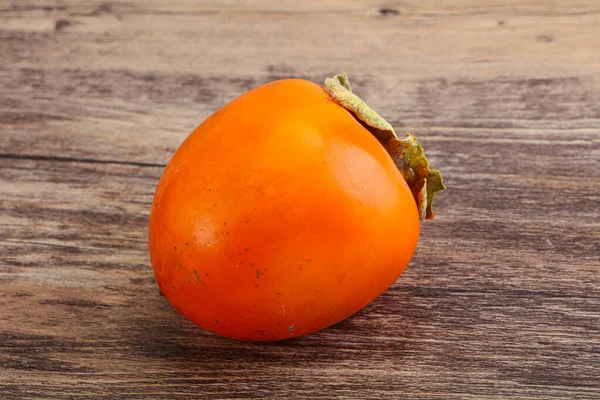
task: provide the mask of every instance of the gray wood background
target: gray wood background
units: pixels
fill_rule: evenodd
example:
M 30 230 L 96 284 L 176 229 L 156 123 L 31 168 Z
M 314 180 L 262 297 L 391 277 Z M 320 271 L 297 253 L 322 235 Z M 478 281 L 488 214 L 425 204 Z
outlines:
M 567 1 L 524 0 L 282 1 L 84 1 L 0 0 L 0 399 L 135 399 L 242 398 L 599 399 L 600 389 L 600 2 L 595 0 Z M 237 342 L 210 335 L 183 319 L 159 296 L 147 255 L 146 226 L 155 184 L 171 154 L 194 127 L 224 103 L 258 84 L 284 77 L 300 77 L 320 82 L 325 76 L 344 71 L 350 75 L 355 91 L 398 128 L 418 135 L 434 166 L 443 171 L 449 189 L 438 196 L 436 221 L 424 223 L 419 247 L 409 268 L 390 290 L 355 316 L 327 330 L 300 339 L 268 344 Z

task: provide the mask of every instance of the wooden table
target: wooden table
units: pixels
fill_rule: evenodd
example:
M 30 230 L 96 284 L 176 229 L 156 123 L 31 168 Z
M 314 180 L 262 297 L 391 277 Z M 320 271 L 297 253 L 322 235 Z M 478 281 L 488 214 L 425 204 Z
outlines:
M 554 2 L 539 0 L 280 1 L 86 1 L 0 0 L 0 399 L 36 399 L 333 398 L 600 399 L 600 2 L 592 0 Z M 424 223 L 419 247 L 406 273 L 376 301 L 343 323 L 304 338 L 267 344 L 243 343 L 212 336 L 183 319 L 160 295 L 148 260 L 146 238 L 148 213 L 157 181 L 171 154 L 194 127 L 224 103 L 258 84 L 284 77 L 299 77 L 317 81 L 342 70 L 350 74 L 355 91 L 400 130 L 415 133 L 426 148 L 433 165 L 443 171 L 449 189 L 438 196 L 436 221 Z

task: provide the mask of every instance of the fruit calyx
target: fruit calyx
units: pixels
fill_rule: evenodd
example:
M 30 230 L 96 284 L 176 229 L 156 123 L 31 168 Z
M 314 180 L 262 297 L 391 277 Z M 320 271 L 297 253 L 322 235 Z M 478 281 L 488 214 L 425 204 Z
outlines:
M 372 109 L 362 100 L 352 92 L 349 80 L 346 74 L 339 74 L 331 78 L 326 78 L 324 83 L 326 91 L 331 95 L 332 100 L 352 113 L 359 122 L 376 137 L 390 155 L 407 183 L 414 197 L 421 220 L 435 218 L 432 206 L 434 195 L 439 191 L 446 189 L 441 174 L 438 170 L 431 169 L 422 147 L 414 136 L 408 133 L 403 139 L 399 138 L 390 123 L 383 118 Z

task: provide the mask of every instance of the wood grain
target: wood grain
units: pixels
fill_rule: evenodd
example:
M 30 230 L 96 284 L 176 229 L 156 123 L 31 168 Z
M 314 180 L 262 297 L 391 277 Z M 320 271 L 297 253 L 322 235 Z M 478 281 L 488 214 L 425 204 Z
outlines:
M 600 33 L 600 4 L 596 1 L 416 1 L 156 1 L 0 1 L 0 398 L 16 399 L 355 398 L 600 399 Z M 147 257 L 146 224 L 155 185 L 172 152 L 196 125 L 227 101 L 258 84 L 284 77 L 300 77 L 316 81 L 341 70 L 350 74 L 355 91 L 397 127 L 415 133 L 426 148 L 433 165 L 443 171 L 449 189 L 438 197 L 436 221 L 424 224 L 419 248 L 408 270 L 385 294 L 358 314 L 333 327 L 301 339 L 268 344 L 241 343 L 212 336 L 189 323 L 160 298 Z

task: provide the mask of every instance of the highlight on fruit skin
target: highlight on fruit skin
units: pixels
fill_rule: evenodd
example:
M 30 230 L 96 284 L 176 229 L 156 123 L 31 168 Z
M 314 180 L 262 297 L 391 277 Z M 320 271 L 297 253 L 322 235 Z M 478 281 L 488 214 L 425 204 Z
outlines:
M 421 220 L 433 218 L 432 204 L 434 193 L 445 188 L 439 171 L 431 169 L 416 138 L 410 134 L 400 139 L 392 127 L 353 93 L 347 75 L 341 74 L 325 80 L 325 89 L 314 83 L 298 79 L 287 79 L 264 84 L 243 94 L 218 110 L 194 130 L 176 151 L 162 174 L 156 190 L 149 221 L 149 252 L 155 276 L 162 293 L 181 314 L 204 329 L 234 339 L 254 341 L 278 340 L 306 335 L 341 321 L 364 307 L 386 290 L 406 268 L 417 245 Z

